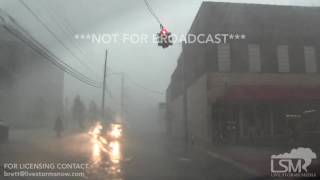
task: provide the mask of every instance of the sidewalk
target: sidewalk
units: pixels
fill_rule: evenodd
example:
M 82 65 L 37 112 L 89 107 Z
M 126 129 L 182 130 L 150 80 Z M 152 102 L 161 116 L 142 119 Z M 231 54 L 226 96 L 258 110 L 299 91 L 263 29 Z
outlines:
M 232 145 L 234 146 L 228 145 L 212 145 L 212 146 L 205 148 L 199 146 L 195 147 L 211 156 L 211 157 L 220 159 L 229 163 L 251 174 L 256 177 L 269 177 L 271 169 L 271 155 L 276 155 L 290 152 L 292 148 L 298 148 L 296 147 L 289 148 L 287 147 L 256 147 L 248 146 Z M 319 158 L 315 159 L 317 160 L 313 160 L 311 165 L 308 169 L 314 172 L 316 171 L 319 176 L 320 168 L 320 163 Z M 317 157 L 319 157 L 320 155 L 319 149 L 314 149 L 310 148 L 317 154 Z

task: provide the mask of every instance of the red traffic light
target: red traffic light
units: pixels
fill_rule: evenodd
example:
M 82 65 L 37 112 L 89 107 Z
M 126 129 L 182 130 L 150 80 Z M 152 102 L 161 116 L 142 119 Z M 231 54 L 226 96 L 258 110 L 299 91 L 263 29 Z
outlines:
M 160 32 L 160 35 L 168 35 L 169 31 L 165 28 L 162 28 Z
M 166 48 L 170 46 L 171 44 L 172 46 L 172 41 L 171 34 L 167 29 L 162 26 L 161 25 L 161 29 L 159 33 L 158 34 L 158 45 L 164 47 L 162 48 Z

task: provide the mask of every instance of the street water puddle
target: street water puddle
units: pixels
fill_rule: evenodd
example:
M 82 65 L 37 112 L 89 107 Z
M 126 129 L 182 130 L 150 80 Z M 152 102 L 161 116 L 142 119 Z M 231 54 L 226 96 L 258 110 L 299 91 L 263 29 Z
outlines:
M 91 179 L 104 179 L 119 180 L 123 180 L 123 169 L 122 164 L 123 150 L 122 129 L 118 126 L 111 125 L 111 129 L 106 132 L 103 132 L 103 128 L 101 124 L 97 123 L 89 132 L 91 143 L 91 148 L 90 167 L 88 171 L 88 177 Z

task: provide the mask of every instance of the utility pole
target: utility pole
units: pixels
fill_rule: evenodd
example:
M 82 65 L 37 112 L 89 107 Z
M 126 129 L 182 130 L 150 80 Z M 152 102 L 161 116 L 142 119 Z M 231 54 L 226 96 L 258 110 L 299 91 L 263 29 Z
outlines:
M 102 104 L 101 115 L 104 120 L 105 114 L 105 94 L 106 84 L 107 68 L 107 62 L 108 50 L 106 50 L 105 57 L 104 71 L 103 76 L 103 82 L 102 97 Z
M 121 73 L 121 119 L 123 123 L 124 121 L 124 73 Z

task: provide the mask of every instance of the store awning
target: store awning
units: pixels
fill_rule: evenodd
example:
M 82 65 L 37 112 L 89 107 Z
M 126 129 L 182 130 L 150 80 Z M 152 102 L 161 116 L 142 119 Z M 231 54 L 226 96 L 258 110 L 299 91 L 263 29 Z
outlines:
M 320 103 L 320 87 L 301 87 L 279 86 L 233 86 L 227 88 L 226 92 L 223 98 L 224 101 L 233 102 L 302 102 L 309 103 L 316 102 Z

